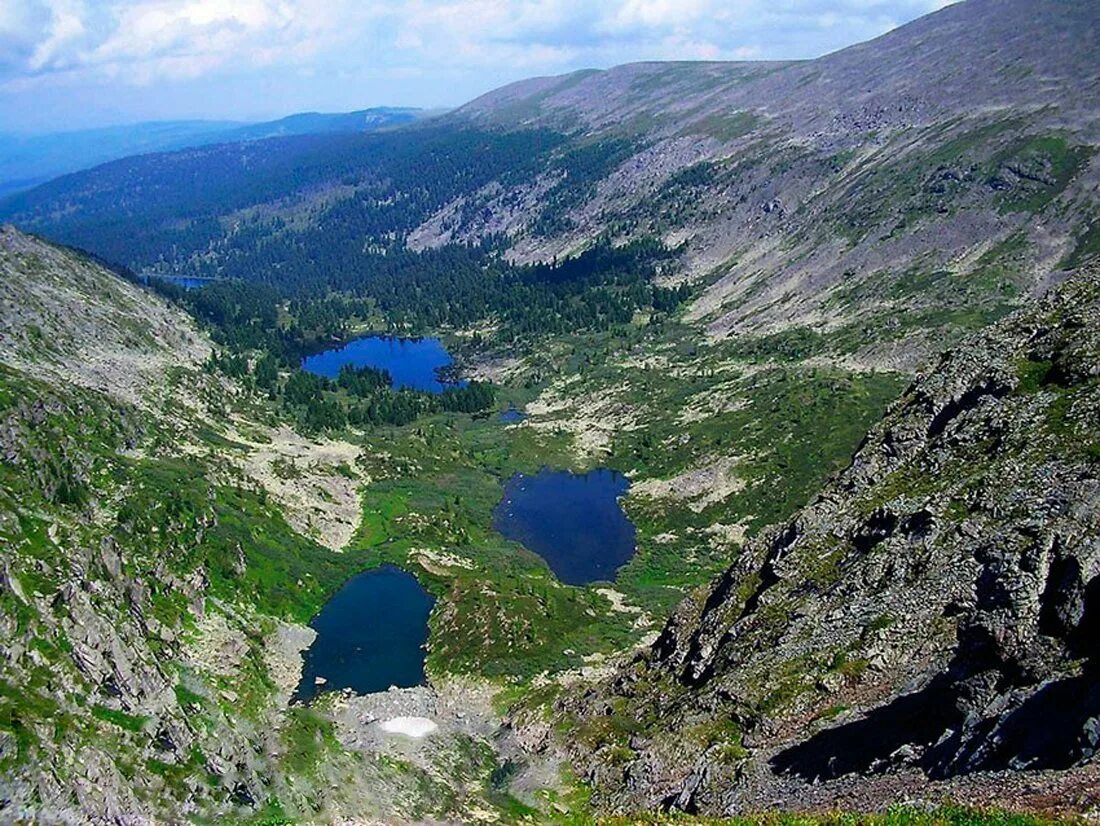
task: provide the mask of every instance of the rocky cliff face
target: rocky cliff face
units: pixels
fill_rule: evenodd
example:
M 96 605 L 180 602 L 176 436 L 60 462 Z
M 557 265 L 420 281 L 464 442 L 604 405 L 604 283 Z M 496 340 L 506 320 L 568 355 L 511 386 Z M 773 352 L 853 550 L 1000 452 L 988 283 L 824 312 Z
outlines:
M 1100 745 L 1100 498 L 1100 273 L 1076 274 L 1046 298 L 944 354 L 901 398 L 868 437 L 848 468 L 794 518 L 751 541 L 737 563 L 707 589 L 684 601 L 653 647 L 601 688 L 563 703 L 561 712 L 574 728 L 572 754 L 609 808 L 622 809 L 658 807 L 717 813 L 776 806 L 874 805 L 888 796 L 951 793 L 1002 803 L 1054 801 L 1074 809 L 1097 804 L 1095 754 Z

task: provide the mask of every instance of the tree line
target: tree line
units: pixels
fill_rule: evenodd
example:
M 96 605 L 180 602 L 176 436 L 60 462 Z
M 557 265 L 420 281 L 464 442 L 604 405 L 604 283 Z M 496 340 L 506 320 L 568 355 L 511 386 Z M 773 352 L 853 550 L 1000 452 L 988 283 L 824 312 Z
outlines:
M 406 424 L 424 415 L 440 412 L 478 412 L 493 404 L 492 387 L 477 383 L 451 388 L 440 394 L 394 389 L 386 373 L 365 368 L 346 370 L 333 382 L 300 369 L 303 356 L 342 341 L 369 319 L 384 318 L 391 332 L 422 333 L 491 321 L 495 343 L 530 345 L 545 336 L 605 330 L 632 324 L 638 313 L 645 313 L 656 324 L 690 296 L 689 286 L 661 287 L 653 282 L 676 255 L 657 240 L 645 239 L 617 246 L 603 239 L 577 256 L 538 265 L 514 265 L 501 255 L 499 245 L 491 239 L 480 245 L 452 245 L 424 252 L 401 251 L 370 257 L 369 265 L 354 271 L 318 271 L 315 281 L 220 279 L 190 291 L 168 281 L 151 279 L 152 287 L 182 304 L 211 328 L 214 338 L 228 349 L 213 365 L 248 382 L 290 408 L 308 431 L 329 430 L 351 425 Z

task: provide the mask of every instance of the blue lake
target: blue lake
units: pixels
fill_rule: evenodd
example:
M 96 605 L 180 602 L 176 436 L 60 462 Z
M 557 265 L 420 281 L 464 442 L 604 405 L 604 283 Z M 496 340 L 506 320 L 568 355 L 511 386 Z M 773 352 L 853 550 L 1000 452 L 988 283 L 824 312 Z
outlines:
M 424 684 L 425 643 L 428 637 L 428 618 L 435 601 L 410 574 L 391 565 L 358 575 L 348 581 L 324 606 L 309 625 L 318 633 L 316 639 L 304 655 L 304 670 L 294 698 L 306 702 L 324 691 L 348 688 L 359 694 L 386 691 L 390 686 L 409 687 Z M 323 685 L 316 682 L 317 676 L 325 679 Z
M 367 336 L 352 341 L 341 347 L 325 351 L 303 359 L 302 366 L 305 370 L 332 379 L 336 378 L 344 365 L 380 368 L 389 371 L 395 388 L 409 388 L 436 393 L 440 393 L 447 388 L 464 384 L 439 381 L 439 370 L 450 366 L 454 362 L 438 338 L 419 338 L 415 339 L 386 336 Z
M 493 513 L 493 527 L 507 538 L 518 542 L 544 559 L 561 582 L 574 585 L 613 580 L 619 568 L 631 558 L 636 549 L 635 528 L 622 509 L 618 499 L 629 489 L 629 479 L 616 471 L 600 469 L 581 475 L 545 468 L 532 477 L 517 473 L 506 485 L 503 498 Z
M 147 284 L 153 279 L 161 280 L 190 290 L 202 287 L 216 279 L 209 278 L 200 278 L 184 276 L 153 274 L 143 274 L 140 279 Z
M 513 406 L 508 409 L 503 411 L 499 415 L 499 420 L 506 423 L 517 423 L 522 421 L 527 418 L 527 414 Z

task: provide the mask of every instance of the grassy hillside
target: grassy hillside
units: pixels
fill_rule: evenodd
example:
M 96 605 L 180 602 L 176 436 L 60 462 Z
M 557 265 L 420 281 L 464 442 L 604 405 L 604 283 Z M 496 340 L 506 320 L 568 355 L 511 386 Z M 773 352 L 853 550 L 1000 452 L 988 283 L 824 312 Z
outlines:
M 268 822 L 286 819 L 457 817 L 486 802 L 495 761 L 485 742 L 456 733 L 422 762 L 385 759 L 349 749 L 322 702 L 315 710 L 288 706 L 312 632 L 302 626 L 346 579 L 377 561 L 355 546 L 344 550 L 343 495 L 358 523 L 361 449 L 348 443 L 305 439 L 280 424 L 278 410 L 195 357 L 211 352 L 211 343 L 182 313 L 80 256 L 5 229 L 0 235 L 0 267 L 14 299 L 3 307 L 6 335 L 0 361 L 0 598 L 4 655 L 0 660 L 0 777 L 3 819 L 232 819 Z M 292 486 L 285 485 L 286 468 L 294 469 Z
M 872 811 L 902 799 L 1058 811 L 1095 805 L 1095 539 L 1098 214 L 1097 5 L 1083 1 L 966 0 L 862 46 L 800 64 L 644 64 L 508 86 L 447 117 L 391 131 L 256 140 L 120 160 L 7 199 L 0 214 L 88 254 L 0 228 L 0 536 L 0 783 L 0 816 L 244 821 L 547 820 L 584 823 L 607 812 Z M 313 614 L 349 576 L 388 563 L 410 571 L 435 598 L 426 655 L 429 685 L 364 697 L 334 691 L 306 707 L 291 702 Z M 609 466 L 632 480 L 621 504 L 637 528 L 637 552 L 610 582 L 565 586 L 537 555 L 495 533 L 491 516 L 509 478 L 547 466 L 580 471 Z M 329 382 L 300 369 L 301 356 L 364 333 L 440 335 L 471 384 L 439 395 L 390 389 L 384 372 L 359 369 Z M 1008 822 L 1007 815 L 954 808 L 876 814 L 870 822 Z M 380 720 L 427 716 L 439 729 L 420 741 L 384 732 Z M 139 280 L 128 270 L 214 277 L 199 290 Z M 506 425 L 495 414 L 514 405 L 527 417 Z

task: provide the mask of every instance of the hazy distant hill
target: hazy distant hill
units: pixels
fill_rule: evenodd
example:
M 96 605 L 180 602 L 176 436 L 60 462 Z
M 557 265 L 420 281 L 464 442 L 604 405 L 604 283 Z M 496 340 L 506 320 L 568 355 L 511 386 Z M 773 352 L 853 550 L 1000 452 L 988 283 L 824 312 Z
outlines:
M 52 178 L 124 157 L 209 144 L 300 134 L 363 131 L 410 122 L 419 116 L 419 109 L 381 107 L 347 113 L 300 113 L 269 122 L 249 123 L 226 121 L 176 121 L 154 122 L 36 135 L 0 134 L 0 195 L 27 189 Z

